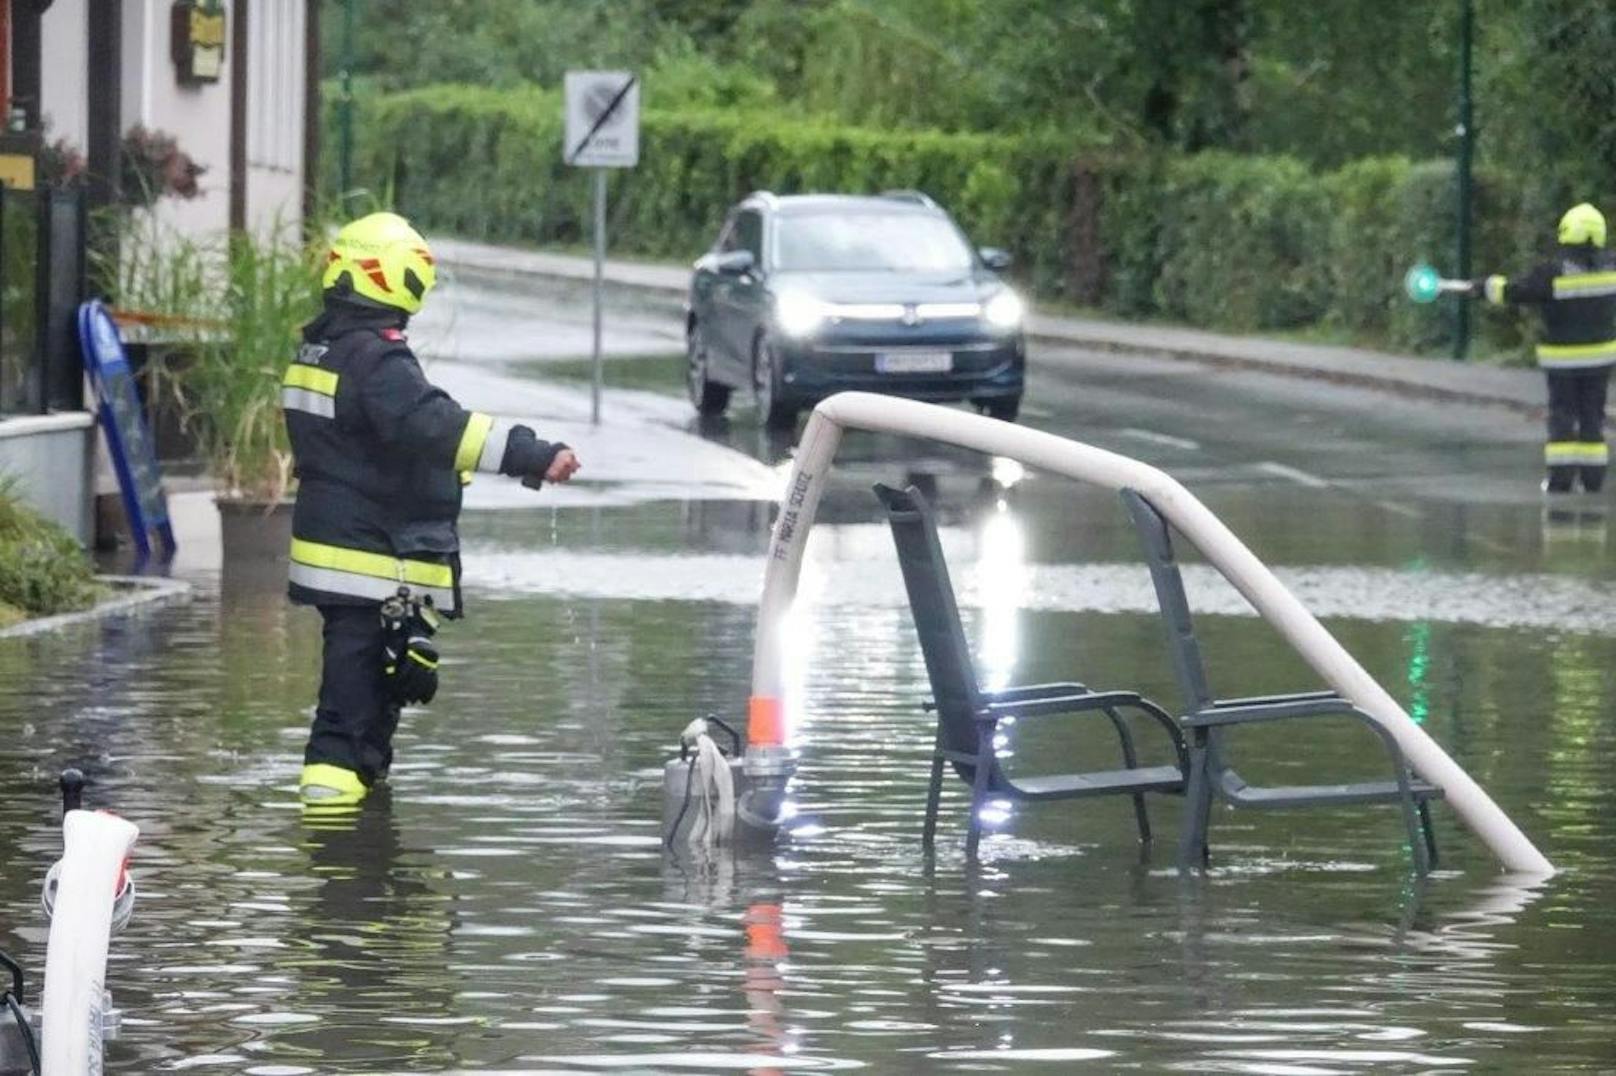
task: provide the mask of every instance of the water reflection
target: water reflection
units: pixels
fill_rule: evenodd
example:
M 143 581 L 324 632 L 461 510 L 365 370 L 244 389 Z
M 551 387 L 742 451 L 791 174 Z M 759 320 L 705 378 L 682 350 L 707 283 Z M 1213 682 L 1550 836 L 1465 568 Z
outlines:
M 300 892 L 283 907 L 288 913 L 270 961 L 286 1010 L 241 1018 L 273 1037 L 272 1052 L 278 1063 L 305 1062 L 318 1072 L 325 1057 L 342 1056 L 349 1065 L 376 1070 L 446 1067 L 456 1060 L 450 1042 L 462 1022 L 449 957 L 452 934 L 460 927 L 449 873 L 427 850 L 408 847 L 395 817 L 390 789 L 384 784 L 348 817 L 302 818 L 296 843 L 304 862 L 289 864 L 291 877 L 313 880 L 312 892 Z
M 994 691 L 1008 686 L 1013 681 L 1019 648 L 1019 617 L 1028 582 L 1024 532 L 1005 495 L 997 495 L 979 525 L 976 582 L 981 598 L 982 621 L 980 646 L 977 652 L 980 678 L 985 690 Z
M 436 705 L 407 715 L 392 788 L 341 827 L 307 824 L 292 792 L 318 653 L 318 618 L 286 608 L 278 590 L 207 579 L 195 605 L 1 648 L 0 943 L 39 968 L 38 877 L 60 846 L 53 775 L 65 761 L 89 762 L 99 782 L 91 797 L 141 820 L 140 908 L 116 946 L 108 983 L 131 1020 L 108 1065 L 116 1072 L 641 1071 L 900 1071 L 1586 1069 L 1609 1066 L 1607 1012 L 1616 1006 L 1616 764 L 1602 747 L 1615 689 L 1616 639 L 1603 629 L 1577 633 L 1437 617 L 1436 587 L 1474 591 L 1440 527 L 1382 533 L 1328 513 L 1305 520 L 1328 551 L 1292 560 L 1324 594 L 1416 606 L 1397 620 L 1339 619 L 1331 626 L 1406 706 L 1421 701 L 1430 728 L 1568 872 L 1544 887 L 1512 887 L 1442 810 L 1445 871 L 1422 886 L 1406 879 L 1393 816 L 1360 811 L 1241 813 L 1218 820 L 1220 868 L 1193 879 L 1138 856 L 1128 802 L 1053 804 L 1023 810 L 969 866 L 958 836 L 964 785 L 950 777 L 936 860 L 923 856 L 918 838 L 933 731 L 925 673 L 870 480 L 903 478 L 873 461 L 831 495 L 836 521 L 817 548 L 822 599 L 792 631 L 803 650 L 794 688 L 806 713 L 797 791 L 808 821 L 771 855 L 671 861 L 657 842 L 661 762 L 689 718 L 744 706 L 768 508 L 720 503 L 472 517 L 473 567 L 511 586 L 473 585 L 470 617 L 445 636 L 446 688 Z M 1078 677 L 1172 697 L 1155 618 L 1128 610 L 1130 575 L 1151 595 L 1112 499 L 1046 498 L 1037 477 L 995 482 L 992 463 L 917 463 L 933 479 L 970 636 L 986 670 L 1021 682 Z M 1212 614 L 1201 625 L 1208 653 L 1242 691 L 1293 688 L 1300 673 L 1251 617 Z M 1483 598 L 1518 622 L 1573 600 L 1587 623 L 1609 623 L 1603 583 L 1533 561 L 1504 570 L 1509 587 Z M 1241 756 L 1285 784 L 1380 763 L 1373 743 L 1254 738 Z M 1025 722 L 1014 731 L 1022 762 L 1105 762 L 1113 750 L 1065 724 Z M 1537 504 L 1504 518 L 1479 512 L 1466 525 L 1494 536 L 1536 535 Z M 1263 537 L 1294 551 L 1306 533 L 1289 514 Z M 1370 549 L 1381 574 L 1323 573 L 1360 555 Z M 1172 847 L 1172 807 L 1155 811 L 1159 846 Z

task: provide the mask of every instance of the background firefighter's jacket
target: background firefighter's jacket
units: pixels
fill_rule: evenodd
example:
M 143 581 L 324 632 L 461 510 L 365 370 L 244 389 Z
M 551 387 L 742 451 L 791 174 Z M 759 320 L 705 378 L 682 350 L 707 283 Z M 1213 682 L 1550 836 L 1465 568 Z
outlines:
M 475 471 L 540 478 L 563 446 L 539 441 L 531 429 L 468 411 L 428 381 L 404 338 L 402 313 L 364 309 L 336 299 L 304 331 L 304 342 L 283 379 L 282 402 L 299 480 L 289 574 L 290 598 L 302 604 L 378 603 L 406 584 L 419 596 L 430 596 L 441 613 L 459 615 L 457 521 L 463 476 Z
M 1584 247 L 1562 247 L 1560 257 L 1538 265 L 1520 277 L 1489 276 L 1484 282 L 1484 297 L 1493 304 L 1517 303 L 1538 305 L 1543 321 L 1543 336 L 1535 351 L 1540 367 L 1552 370 L 1596 368 L 1616 363 L 1616 255 Z

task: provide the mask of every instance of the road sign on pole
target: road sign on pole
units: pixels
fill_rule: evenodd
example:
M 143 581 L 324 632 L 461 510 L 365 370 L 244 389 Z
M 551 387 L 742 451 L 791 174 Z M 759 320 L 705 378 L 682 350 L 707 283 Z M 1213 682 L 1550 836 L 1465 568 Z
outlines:
M 603 278 L 606 243 L 606 168 L 632 168 L 638 163 L 639 135 L 639 84 L 636 76 L 627 72 L 597 71 L 575 71 L 566 73 L 564 83 L 564 160 L 569 165 L 594 168 L 594 251 L 595 257 L 591 421 L 598 426 L 603 379 L 602 330 Z

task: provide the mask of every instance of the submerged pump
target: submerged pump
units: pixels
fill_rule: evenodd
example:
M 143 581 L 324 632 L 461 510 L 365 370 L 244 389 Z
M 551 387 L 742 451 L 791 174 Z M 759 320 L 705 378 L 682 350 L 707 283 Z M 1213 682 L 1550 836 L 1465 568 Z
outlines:
M 785 779 L 774 780 L 750 771 L 739 733 L 728 723 L 712 715 L 692 721 L 681 733 L 679 756 L 664 765 L 663 843 L 669 849 L 710 849 L 720 846 L 754 847 L 771 843 L 779 827 L 779 809 L 784 797 Z M 727 739 L 727 750 L 714 737 L 714 729 Z

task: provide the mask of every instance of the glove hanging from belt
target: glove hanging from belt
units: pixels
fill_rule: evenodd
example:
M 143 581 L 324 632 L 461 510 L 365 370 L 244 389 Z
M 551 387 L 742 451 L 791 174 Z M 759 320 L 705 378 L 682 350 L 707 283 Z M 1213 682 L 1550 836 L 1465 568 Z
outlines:
M 417 600 L 408 587 L 401 586 L 397 595 L 384 601 L 381 610 L 384 638 L 383 671 L 389 693 L 395 702 L 402 705 L 431 703 L 438 687 L 438 651 L 431 641 L 439 622 L 430 594 Z

